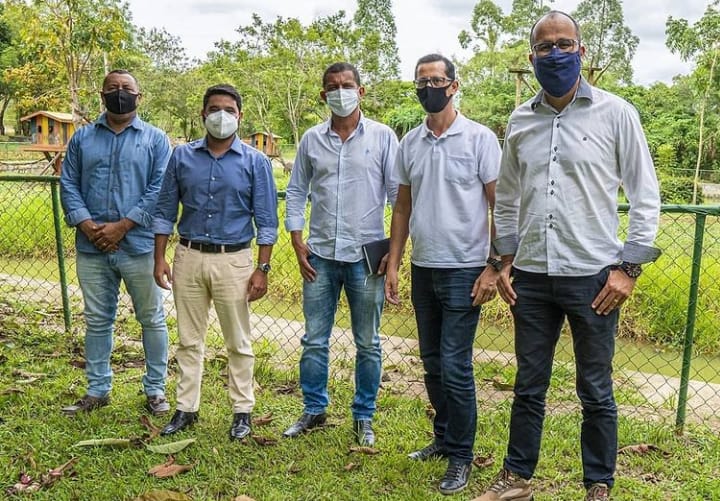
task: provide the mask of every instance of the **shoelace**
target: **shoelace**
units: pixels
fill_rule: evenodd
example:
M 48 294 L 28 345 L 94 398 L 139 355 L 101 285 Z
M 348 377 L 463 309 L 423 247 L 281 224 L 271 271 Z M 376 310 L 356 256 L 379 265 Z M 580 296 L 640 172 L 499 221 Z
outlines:
M 465 466 L 461 464 L 454 464 L 446 471 L 445 479 L 452 480 L 460 480 L 462 476 Z
M 515 480 L 511 472 L 507 470 L 502 470 L 498 475 L 495 480 L 495 481 L 489 489 L 490 491 L 498 493 L 502 490 L 510 486 Z

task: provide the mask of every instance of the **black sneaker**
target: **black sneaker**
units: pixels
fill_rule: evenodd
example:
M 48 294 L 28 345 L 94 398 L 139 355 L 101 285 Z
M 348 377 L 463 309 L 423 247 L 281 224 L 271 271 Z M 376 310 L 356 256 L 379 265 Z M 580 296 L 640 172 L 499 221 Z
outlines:
M 109 396 L 97 397 L 91 396 L 86 394 L 79 400 L 75 404 L 61 408 L 63 413 L 69 416 L 74 416 L 79 413 L 84 412 L 90 412 L 101 407 L 107 406 L 110 402 Z
M 153 416 L 159 416 L 167 414 L 170 410 L 170 405 L 164 395 L 155 395 L 153 396 L 147 396 L 145 407 Z
M 439 485 L 439 489 L 442 494 L 447 495 L 453 494 L 461 491 L 466 488 L 469 482 L 469 478 L 472 465 L 471 462 L 463 462 L 451 459 L 450 460 L 446 472 Z

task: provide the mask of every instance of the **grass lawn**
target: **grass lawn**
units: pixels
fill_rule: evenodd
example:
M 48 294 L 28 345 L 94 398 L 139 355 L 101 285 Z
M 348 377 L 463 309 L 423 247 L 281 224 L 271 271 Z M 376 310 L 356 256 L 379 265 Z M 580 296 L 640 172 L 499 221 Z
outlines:
M 0 301 L 0 492 L 13 485 L 23 471 L 34 478 L 76 457 L 75 474 L 26 498 L 48 500 L 130 500 L 150 491 L 161 489 L 183 492 L 194 500 L 231 500 L 243 494 L 257 500 L 447 500 L 435 490 L 445 467 L 444 462 L 414 463 L 405 454 L 429 442 L 431 427 L 424 400 L 395 394 L 389 386 L 381 389 L 375 423 L 378 455 L 352 452 L 349 407 L 352 396 L 352 382 L 331 378 L 330 427 L 295 440 L 281 440 L 281 432 L 302 411 L 296 370 L 284 371 L 270 363 L 264 346 L 257 346 L 255 417 L 272 413 L 272 422 L 254 429 L 255 436 L 278 440 L 275 444 L 262 446 L 253 440 L 233 444 L 226 438 L 231 418 L 225 383 L 226 358 L 210 354 L 206 362 L 200 423 L 177 438 L 152 438 L 153 445 L 194 437 L 197 441 L 174 456 L 178 464 L 194 465 L 190 471 L 164 480 L 147 475 L 148 468 L 164 462 L 167 457 L 141 448 L 73 447 L 76 442 L 88 439 L 141 437 L 145 430 L 139 421 L 142 412 L 141 363 L 142 353 L 134 343 L 118 342 L 112 359 L 115 373 L 112 406 L 72 419 L 61 415 L 60 408 L 82 395 L 86 384 L 83 371 L 76 367 L 81 360 L 81 337 L 62 334 L 59 320 L 32 304 L 18 305 Z M 707 500 L 720 498 L 720 443 L 712 430 L 691 428 L 684 437 L 676 437 L 671 429 L 633 415 L 620 416 L 619 446 L 642 443 L 657 445 L 661 452 L 620 455 L 614 500 Z M 535 478 L 536 500 L 576 500 L 582 498 L 578 437 L 581 417 L 578 413 L 556 410 L 552 404 L 546 424 L 541 460 Z M 509 401 L 480 401 L 475 450 L 481 456 L 494 458 L 494 464 L 486 468 L 475 468 L 468 490 L 453 497 L 462 501 L 480 494 L 500 466 L 507 437 Z M 549 399 L 557 403 L 557 395 L 572 393 L 571 374 L 560 373 L 553 381 Z M 171 365 L 168 396 L 174 396 L 175 366 Z M 166 419 L 151 418 L 160 427 Z M 212 348 L 219 347 L 217 338 L 212 339 Z

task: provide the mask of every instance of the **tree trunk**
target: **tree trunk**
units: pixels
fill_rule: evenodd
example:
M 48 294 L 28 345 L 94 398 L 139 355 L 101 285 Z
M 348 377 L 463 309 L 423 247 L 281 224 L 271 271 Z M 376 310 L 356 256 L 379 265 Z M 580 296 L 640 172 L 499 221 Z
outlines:
M 6 135 L 6 132 L 4 124 L 4 116 L 8 106 L 11 100 L 11 96 L 5 96 L 2 101 L 2 105 L 0 107 L 0 135 Z
M 697 198 L 701 164 L 703 152 L 704 140 L 704 119 L 706 107 L 714 76 L 714 71 L 718 55 L 718 49 L 715 49 L 713 54 L 708 81 L 705 91 L 704 97 L 701 106 L 699 118 L 699 131 L 698 148 L 695 172 L 694 177 L 692 203 L 693 205 L 697 204 Z

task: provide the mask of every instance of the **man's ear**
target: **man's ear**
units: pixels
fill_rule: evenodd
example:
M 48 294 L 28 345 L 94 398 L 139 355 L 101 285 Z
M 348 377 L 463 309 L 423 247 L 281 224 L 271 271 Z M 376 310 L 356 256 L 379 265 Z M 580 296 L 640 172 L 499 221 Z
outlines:
M 362 98 L 365 94 L 365 90 L 364 86 L 360 86 L 358 89 L 359 96 Z
M 242 120 L 243 118 L 243 113 L 244 112 L 240 111 L 238 113 L 238 120 Z
M 327 99 L 325 90 L 321 90 L 320 93 L 320 97 L 323 102 L 327 102 Z

